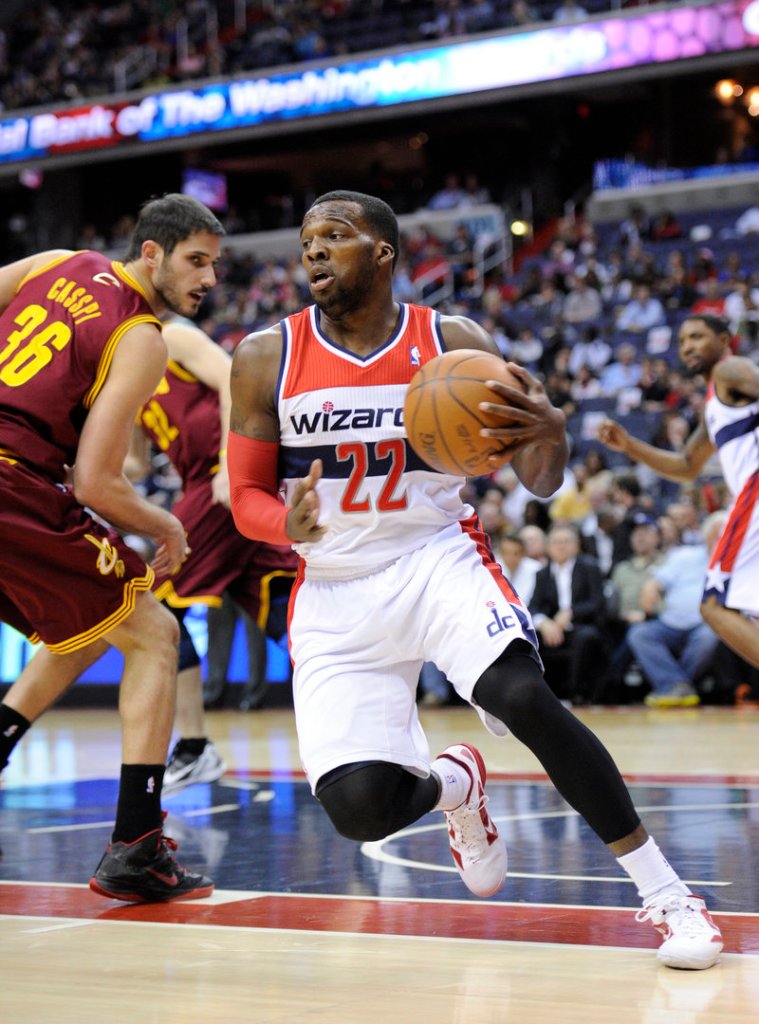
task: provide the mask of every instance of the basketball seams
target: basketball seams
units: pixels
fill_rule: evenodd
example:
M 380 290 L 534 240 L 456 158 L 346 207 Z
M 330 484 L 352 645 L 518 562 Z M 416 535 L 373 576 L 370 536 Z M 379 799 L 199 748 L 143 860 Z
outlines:
M 458 462 L 450 448 L 443 424 L 439 415 L 438 405 L 439 393 L 436 388 L 431 391 L 432 399 L 432 407 L 433 417 L 437 431 L 438 436 L 444 448 L 451 465 L 461 472 L 461 475 L 467 475 L 461 469 Z M 440 379 L 446 380 L 444 378 L 435 378 Z
M 503 396 L 487 387 L 485 381 L 492 379 L 520 389 L 521 381 L 514 377 L 499 356 L 483 350 L 450 350 L 441 356 L 424 363 L 410 384 L 404 405 L 405 425 L 410 443 L 421 457 L 440 472 L 466 476 L 486 475 L 490 470 L 487 459 L 493 455 L 502 456 L 511 447 L 491 438 L 481 437 L 480 430 L 501 424 L 500 419 L 478 409 L 481 402 L 503 403 Z
M 452 377 L 450 376 L 445 379 L 446 387 L 449 396 L 458 407 L 477 422 L 481 428 L 486 427 L 490 425 L 488 421 L 481 418 L 478 414 L 476 410 L 464 402 L 462 398 L 456 393 L 454 386 L 455 384 L 463 381 L 469 383 L 481 384 L 484 392 L 495 398 L 499 397 L 490 389 L 486 388 L 478 378 L 470 378 Z M 487 401 L 487 397 L 482 397 L 478 401 Z
M 455 390 L 455 385 L 464 381 L 469 384 L 474 383 L 481 386 L 481 381 L 476 378 L 469 378 L 453 377 L 449 375 L 445 380 L 446 391 L 450 399 L 460 411 L 461 416 L 473 421 L 476 425 L 474 433 L 479 434 L 479 430 L 488 425 L 480 417 L 475 410 L 458 395 Z M 449 454 L 451 461 L 464 476 L 471 475 L 455 456 L 448 443 L 446 434 L 441 427 L 441 437 Z M 490 391 L 483 386 L 483 391 Z

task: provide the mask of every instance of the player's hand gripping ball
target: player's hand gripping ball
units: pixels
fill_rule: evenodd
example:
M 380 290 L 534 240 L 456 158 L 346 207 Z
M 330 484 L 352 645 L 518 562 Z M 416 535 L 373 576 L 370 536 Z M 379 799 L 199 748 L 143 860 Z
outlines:
M 503 426 L 503 419 L 479 409 L 481 401 L 505 405 L 507 399 L 485 386 L 488 380 L 497 381 L 524 392 L 524 385 L 508 369 L 503 359 L 488 352 L 472 349 L 459 349 L 449 351 L 425 363 L 410 381 L 404 405 L 404 422 L 410 444 L 418 456 L 436 470 L 453 475 L 476 476 L 490 473 L 493 468 L 488 459 L 495 455 L 503 462 L 507 461 L 508 448 L 500 440 L 481 436 L 481 429 Z

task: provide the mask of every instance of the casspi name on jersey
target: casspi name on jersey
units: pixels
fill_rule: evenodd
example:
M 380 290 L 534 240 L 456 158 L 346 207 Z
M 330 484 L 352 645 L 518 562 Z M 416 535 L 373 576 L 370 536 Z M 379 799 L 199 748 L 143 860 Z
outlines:
M 62 305 L 69 313 L 77 326 L 87 320 L 97 318 L 102 315 L 99 305 L 87 288 L 65 277 L 59 277 L 50 288 L 47 294 L 47 298 Z
M 403 427 L 403 408 L 380 408 L 338 409 L 321 407 L 323 408 L 313 413 L 303 413 L 297 416 L 291 416 L 290 421 L 295 432 L 298 435 L 347 430 L 377 428 L 383 426 Z M 328 407 L 332 403 L 325 403 Z

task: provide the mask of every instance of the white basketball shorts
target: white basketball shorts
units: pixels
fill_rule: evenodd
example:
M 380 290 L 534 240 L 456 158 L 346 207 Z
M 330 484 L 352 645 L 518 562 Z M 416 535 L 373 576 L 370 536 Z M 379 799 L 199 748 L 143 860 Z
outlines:
M 745 613 L 753 617 L 759 616 L 759 499 L 759 476 L 738 497 L 731 508 L 723 531 L 712 553 L 706 578 L 703 599 L 714 596 L 719 604 Z
M 473 518 L 446 528 L 427 544 L 373 574 L 348 581 L 312 580 L 307 576 L 295 585 L 290 632 L 291 653 L 294 661 L 293 694 L 301 760 L 313 790 L 322 775 L 344 764 L 372 760 L 395 763 L 424 778 L 429 774 L 430 751 L 417 715 L 416 692 L 422 662 L 433 661 L 444 673 L 462 698 L 472 703 L 472 689 L 481 675 L 514 639 L 524 639 L 538 647 L 530 615 L 510 586 Z M 507 733 L 504 725 L 477 709 L 489 730 L 499 736 Z

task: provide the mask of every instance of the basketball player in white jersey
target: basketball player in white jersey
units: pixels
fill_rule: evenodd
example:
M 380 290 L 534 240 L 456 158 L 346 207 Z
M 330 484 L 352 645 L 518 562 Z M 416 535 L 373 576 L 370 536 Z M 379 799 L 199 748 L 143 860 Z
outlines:
M 436 473 L 412 452 L 406 438 L 401 414 L 407 385 L 421 364 L 447 349 L 470 348 L 498 352 L 490 336 L 472 320 L 393 301 L 392 275 L 400 244 L 397 219 L 385 202 L 358 192 L 331 192 L 319 198 L 305 215 L 301 233 L 302 255 L 315 305 L 268 329 L 248 336 L 235 351 L 232 369 L 232 412 L 228 451 L 233 515 L 241 532 L 254 539 L 293 543 L 302 561 L 289 606 L 294 700 L 301 759 L 314 792 L 340 834 L 358 841 L 380 840 L 437 808 L 446 814 L 454 860 L 465 884 L 479 897 L 497 893 L 506 876 L 506 851 L 487 809 L 484 763 L 477 749 L 456 743 L 431 761 L 414 698 L 422 662 L 432 659 L 496 735 L 512 732 L 536 754 L 562 796 L 585 818 L 636 883 L 645 905 L 638 918 L 651 921 L 666 935 L 658 955 L 668 966 L 704 969 L 716 963 L 723 943 L 700 898 L 690 894 L 644 829 L 617 769 L 601 742 L 556 699 L 544 680 L 530 615 L 502 573 L 472 509 L 460 500 L 463 478 Z M 540 382 L 511 363 L 527 392 L 493 385 L 509 405 L 487 404 L 504 422 L 488 434 L 519 447 L 511 462 L 520 480 L 535 494 L 546 498 L 560 486 L 568 455 L 563 414 L 551 405 Z
M 691 375 L 703 375 L 708 381 L 706 401 L 702 418 L 680 453 L 659 449 L 633 437 L 612 419 L 602 422 L 598 438 L 609 447 L 651 467 L 661 476 L 685 483 L 696 479 L 711 455 L 717 451 L 724 478 L 733 498 L 727 521 L 710 559 L 701 608 L 702 617 L 721 639 L 751 665 L 759 668 L 759 589 L 756 584 L 759 566 L 759 367 L 748 358 L 731 355 L 731 336 L 727 322 L 714 315 L 694 315 L 686 318 L 679 329 L 679 353 L 682 364 Z

